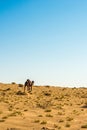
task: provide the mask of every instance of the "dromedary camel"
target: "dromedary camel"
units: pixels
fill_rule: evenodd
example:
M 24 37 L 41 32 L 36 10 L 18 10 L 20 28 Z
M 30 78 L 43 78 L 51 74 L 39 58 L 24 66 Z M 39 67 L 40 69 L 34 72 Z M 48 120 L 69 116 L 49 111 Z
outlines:
M 32 91 L 32 86 L 34 85 L 34 81 L 30 81 L 28 78 L 24 85 L 24 93 L 27 86 L 27 91 L 30 92 Z

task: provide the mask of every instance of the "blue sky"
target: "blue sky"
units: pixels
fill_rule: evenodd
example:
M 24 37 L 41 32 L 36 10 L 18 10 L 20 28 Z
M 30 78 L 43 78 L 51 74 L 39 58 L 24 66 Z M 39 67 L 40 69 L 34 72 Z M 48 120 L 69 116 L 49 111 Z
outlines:
M 81 87 L 87 86 L 87 29 L 87 0 L 0 0 L 0 82 L 10 83 L 8 82 L 24 83 L 27 78 L 34 80 L 36 85 L 53 85 L 60 86 L 77 87 Z

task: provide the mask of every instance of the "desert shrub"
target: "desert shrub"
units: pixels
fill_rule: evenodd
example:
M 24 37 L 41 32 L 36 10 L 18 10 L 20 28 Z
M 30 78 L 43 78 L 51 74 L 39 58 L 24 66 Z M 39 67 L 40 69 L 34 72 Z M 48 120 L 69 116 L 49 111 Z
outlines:
M 84 111 L 84 109 L 81 109 L 81 111 Z
M 87 128 L 87 124 L 83 125 L 82 124 L 81 128 Z
M 54 97 L 54 100 L 58 100 L 59 98 L 58 97 Z
M 61 126 L 58 126 L 58 130 L 62 129 L 61 128 Z
M 68 121 L 72 121 L 74 119 L 71 117 L 67 117 L 66 120 Z
M 2 91 L 7 91 L 11 90 L 11 88 L 7 88 L 4 90 Z
M 57 128 L 58 127 L 57 124 L 54 124 L 54 128 Z
M 51 102 L 48 103 L 48 102 L 44 100 L 45 101 L 40 101 L 36 104 L 37 106 L 38 107 L 44 109 L 45 109 L 51 105 Z
M 45 87 L 49 88 L 51 86 L 47 85 Z
M 70 106 L 72 106 L 72 103 L 70 103 Z
M 15 94 L 20 95 L 24 95 L 26 94 L 20 91 L 19 91 Z
M 0 119 L 0 122 L 4 122 L 5 120 L 4 119 Z
M 60 95 L 59 99 L 61 100 L 64 99 L 64 95 Z
M 87 99 L 85 102 L 85 106 L 87 106 Z
M 58 112 L 58 115 L 63 115 L 63 113 L 62 112 Z
M 43 121 L 39 124 L 43 124 L 43 125 L 48 123 L 46 122 L 48 121 Z
M 16 113 L 15 112 L 11 112 L 13 113 L 9 114 L 9 116 L 16 116 Z
M 87 95 L 82 95 L 81 98 L 87 98 Z
M 9 116 L 6 116 L 2 117 L 2 119 L 7 119 L 8 117 Z
M 28 109 L 24 109 L 24 111 L 28 111 Z
M 64 122 L 64 120 L 62 119 L 60 119 L 59 122 L 60 123 Z
M 46 117 L 52 117 L 54 116 L 50 114 L 46 114 Z
M 16 113 L 18 115 L 22 115 L 22 112 L 20 111 L 16 111 L 13 113 Z
M 13 84 L 17 84 L 14 82 L 10 83 Z
M 13 106 L 11 104 L 8 109 L 10 111 L 14 110 L 13 109 Z
M 23 87 L 23 84 L 19 84 L 18 87 Z
M 41 121 L 37 119 L 37 120 L 34 121 L 34 123 L 39 123 Z
M 46 109 L 45 112 L 51 112 L 51 110 L 50 109 Z
M 5 96 L 6 94 L 7 93 L 3 92 L 2 91 L 1 96 Z M 3 97 L 3 99 L 4 99 L 4 98 Z
M 56 124 L 54 124 L 54 128 L 57 128 L 58 130 L 61 129 L 61 126 L 59 126 Z
M 8 104 L 10 102 L 6 100 L 3 102 Z
M 43 117 L 43 115 L 38 115 L 38 117 Z
M 23 114 L 19 111 L 15 111 L 10 114 L 8 115 L 10 116 L 14 116 L 21 115 Z
M 63 109 L 61 105 L 59 105 L 58 104 L 57 109 Z
M 70 127 L 70 124 L 68 123 L 66 123 L 65 127 Z
M 46 96 L 51 96 L 51 93 L 46 91 L 43 91 L 43 94 Z
M 79 112 L 77 110 L 73 110 L 73 114 L 77 114 Z

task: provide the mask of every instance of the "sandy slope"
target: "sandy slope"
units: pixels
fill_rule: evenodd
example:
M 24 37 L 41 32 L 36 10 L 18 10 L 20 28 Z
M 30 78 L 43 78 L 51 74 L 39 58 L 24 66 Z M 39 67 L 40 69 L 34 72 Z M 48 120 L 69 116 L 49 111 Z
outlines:
M 32 93 L 28 93 L 24 94 L 23 91 L 23 89 L 21 88 L 18 89 L 18 85 L 16 84 L 0 84 L 0 130 L 60 130 L 80 130 L 87 129 L 87 89 L 85 88 L 65 88 L 59 87 L 39 86 L 34 86 L 33 89 Z M 21 93 L 18 93 L 19 89 L 20 89 Z M 86 128 L 81 128 L 84 127 Z

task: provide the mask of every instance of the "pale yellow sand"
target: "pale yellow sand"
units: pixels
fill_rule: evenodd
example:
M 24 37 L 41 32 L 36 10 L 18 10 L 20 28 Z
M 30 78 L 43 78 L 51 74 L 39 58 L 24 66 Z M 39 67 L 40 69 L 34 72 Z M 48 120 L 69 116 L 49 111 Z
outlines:
M 34 86 L 31 94 L 26 92 L 26 94 L 23 93 L 23 88 L 19 88 L 18 90 L 18 85 L 16 84 L 0 84 L 0 130 L 80 130 L 87 129 L 87 89 L 85 88 L 64 88 L 60 87 L 38 86 Z M 17 93 L 20 89 L 21 93 Z M 81 127 L 86 127 L 84 128 Z

